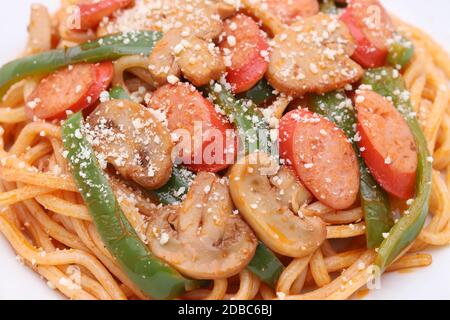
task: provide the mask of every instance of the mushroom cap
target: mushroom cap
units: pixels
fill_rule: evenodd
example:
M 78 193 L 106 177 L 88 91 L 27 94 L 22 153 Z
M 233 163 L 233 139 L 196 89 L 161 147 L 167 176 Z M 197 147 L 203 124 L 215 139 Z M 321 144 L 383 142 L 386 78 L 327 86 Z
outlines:
M 257 244 L 257 239 L 251 230 L 239 215 L 233 214 L 233 207 L 225 178 L 220 179 L 216 175 L 202 172 L 198 175 L 190 189 L 186 199 L 181 205 L 164 207 L 149 218 L 149 224 L 147 234 L 150 248 L 155 255 L 173 266 L 185 275 L 197 279 L 220 279 L 230 277 L 237 274 L 244 269 L 253 257 Z
M 303 257 L 315 251 L 323 242 L 326 238 L 326 225 L 319 217 L 301 217 L 292 211 L 289 204 L 279 197 L 270 182 L 270 176 L 274 173 L 267 169 L 274 166 L 274 160 L 265 153 L 255 153 L 246 157 L 242 162 L 237 164 L 232 168 L 230 178 L 230 189 L 233 201 L 241 214 L 257 235 L 271 250 L 283 255 L 293 257 Z
M 132 180 L 140 185 L 149 189 L 156 189 L 167 183 L 171 176 L 173 164 L 171 158 L 173 144 L 169 133 L 153 115 L 150 110 L 138 104 L 128 100 L 114 100 L 101 103 L 87 119 L 88 135 L 100 161 L 111 163 L 115 168 L 125 179 Z
M 306 18 L 302 21 L 284 29 L 275 36 L 268 71 L 266 76 L 272 86 L 277 90 L 296 97 L 300 97 L 307 93 L 324 93 L 343 87 L 347 84 L 355 82 L 362 77 L 363 69 L 350 58 L 355 49 L 354 41 L 346 25 L 335 17 L 320 13 L 314 16 Z

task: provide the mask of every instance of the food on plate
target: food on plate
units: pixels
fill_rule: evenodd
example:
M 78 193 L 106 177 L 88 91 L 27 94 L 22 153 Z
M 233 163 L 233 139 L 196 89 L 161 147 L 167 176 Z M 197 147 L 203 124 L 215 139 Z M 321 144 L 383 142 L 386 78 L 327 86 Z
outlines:
M 51 14 L 44 5 L 32 6 L 27 50 L 18 58 L 0 67 L 0 230 L 22 261 L 68 299 L 170 299 L 349 299 L 370 281 L 373 269 L 383 272 L 426 266 L 432 262 L 426 247 L 450 244 L 449 175 L 450 170 L 449 57 L 427 34 L 392 17 L 378 0 L 239 0 L 100 0 L 61 1 L 60 10 Z

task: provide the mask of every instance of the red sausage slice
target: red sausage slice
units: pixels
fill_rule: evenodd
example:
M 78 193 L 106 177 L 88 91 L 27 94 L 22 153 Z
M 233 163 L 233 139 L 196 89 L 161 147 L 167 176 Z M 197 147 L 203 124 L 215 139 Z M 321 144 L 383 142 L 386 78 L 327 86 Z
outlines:
M 288 113 L 281 119 L 279 128 L 281 157 L 287 161 L 294 169 L 300 179 L 316 198 L 330 207 L 339 210 L 348 208 L 355 202 L 359 189 L 359 174 L 357 158 L 351 145 L 343 132 L 330 121 L 305 109 L 298 109 Z
M 363 148 L 362 156 L 373 176 L 386 191 L 395 196 L 402 199 L 411 199 L 414 195 L 414 191 L 418 161 L 417 156 L 417 150 L 414 138 L 405 120 L 390 101 L 375 92 L 374 91 L 358 91 L 355 98 L 358 120 L 358 131 L 361 138 L 358 143 L 360 148 Z
M 80 25 L 73 28 L 73 30 L 85 30 L 97 27 L 104 18 L 112 15 L 116 11 L 126 7 L 133 3 L 133 0 L 102 0 L 100 1 L 89 1 L 92 3 L 83 3 L 78 5 L 80 14 Z
M 175 85 L 166 85 L 161 87 L 154 92 L 149 103 L 149 107 L 163 110 L 166 115 L 168 129 L 172 132 L 178 129 L 184 129 L 189 133 L 192 140 L 190 141 L 192 149 L 190 156 L 191 163 L 185 163 L 185 166 L 196 172 L 204 171 L 209 172 L 218 172 L 228 167 L 235 157 L 236 149 L 235 144 L 226 149 L 227 134 L 227 130 L 234 130 L 232 125 L 221 116 L 215 109 L 212 103 L 206 99 L 191 85 L 187 83 L 179 83 Z M 217 157 L 215 151 L 208 152 L 214 149 L 214 141 L 211 137 L 207 135 L 209 128 L 220 134 L 223 144 L 223 149 Z M 202 137 L 195 134 L 195 126 L 196 122 L 202 122 L 196 127 L 201 127 L 204 136 Z M 202 138 L 199 143 L 193 140 Z M 196 158 L 200 160 L 200 163 L 194 162 Z M 227 153 L 230 160 L 227 163 Z M 213 155 L 209 159 L 206 157 Z
M 357 47 L 352 57 L 357 62 L 363 67 L 368 68 L 380 67 L 385 65 L 388 52 L 388 40 L 393 37 L 393 27 L 392 22 L 387 12 L 378 0 L 353 0 L 349 5 L 340 19 L 346 24 L 356 43 Z
M 226 60 L 229 60 L 227 70 L 228 74 L 227 79 L 232 86 L 234 94 L 244 92 L 252 88 L 256 83 L 262 79 L 268 67 L 268 51 L 269 47 L 266 36 L 253 19 L 243 14 L 239 14 L 227 20 L 225 24 L 223 41 L 221 41 L 220 46 Z
M 268 11 L 272 13 L 277 17 L 284 23 L 290 25 L 296 22 L 300 19 L 306 17 L 312 16 L 318 13 L 320 8 L 318 0 L 264 0 L 263 3 L 266 3 L 268 7 Z
M 26 113 L 32 120 L 35 116 L 40 119 L 46 119 L 50 120 L 57 119 L 64 119 L 67 115 L 67 111 L 77 112 L 92 106 L 98 99 L 102 91 L 106 90 L 112 80 L 113 74 L 113 66 L 111 62 L 105 62 L 97 64 L 79 64 L 65 68 L 59 70 L 42 79 L 36 88 L 27 100 Z

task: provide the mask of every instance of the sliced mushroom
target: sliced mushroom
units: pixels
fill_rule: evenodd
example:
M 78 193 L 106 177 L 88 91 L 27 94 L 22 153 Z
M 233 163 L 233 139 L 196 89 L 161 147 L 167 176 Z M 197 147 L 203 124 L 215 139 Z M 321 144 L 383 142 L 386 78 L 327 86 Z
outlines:
M 277 198 L 281 203 L 282 205 L 287 206 L 294 212 L 299 212 L 300 209 L 311 202 L 313 198 L 311 193 L 309 192 L 307 188 L 302 185 L 296 177 L 294 173 L 287 167 L 283 166 L 274 176 L 270 177 L 270 181 L 274 188 L 277 193 Z
M 277 34 L 284 29 L 287 25 L 291 25 L 301 20 L 306 17 L 316 15 L 319 11 L 319 4 L 317 0 L 241 0 L 245 12 L 261 21 L 264 26 L 273 34 Z
M 135 6 L 129 8 L 117 13 L 115 16 L 100 24 L 97 33 L 102 35 L 123 32 L 128 32 L 134 30 L 156 30 L 165 33 L 171 30 L 183 27 L 189 27 L 198 36 L 204 39 L 212 39 L 218 36 L 222 31 L 222 23 L 221 19 L 233 14 L 237 9 L 236 5 L 227 4 L 228 0 L 216 1 L 218 0 L 174 0 L 166 1 L 142 0 L 136 2 Z
M 157 84 L 162 85 L 175 80 L 183 73 L 185 78 L 197 86 L 207 85 L 211 80 L 218 80 L 225 71 L 224 63 L 220 54 L 212 40 L 218 38 L 223 30 L 223 19 L 232 15 L 238 10 L 238 3 L 233 3 L 227 0 L 172 0 L 163 2 L 145 1 L 138 1 L 134 7 L 124 10 L 109 22 L 101 24 L 96 32 L 100 35 L 131 31 L 129 20 L 133 20 L 133 30 L 158 30 L 164 33 L 163 39 L 157 43 L 149 58 L 149 71 Z
M 183 47 L 180 52 L 176 55 L 177 59 L 176 60 L 185 78 L 189 80 L 193 84 L 198 87 L 208 84 L 212 80 L 218 80 L 225 71 L 225 65 L 219 50 L 212 41 L 207 41 L 196 37 L 192 37 L 185 41 Z
M 306 18 L 301 22 L 297 23 L 289 28 L 286 28 L 274 38 L 274 44 L 267 75 L 268 80 L 275 89 L 296 97 L 300 97 L 307 93 L 323 93 L 343 87 L 347 84 L 355 82 L 363 75 L 363 69 L 350 58 L 355 49 L 353 38 L 345 25 L 336 17 L 320 13 L 314 16 Z
M 149 69 L 155 80 L 161 85 L 167 83 L 170 76 L 180 77 L 181 73 L 192 83 L 197 86 L 203 86 L 207 84 L 212 80 L 218 80 L 225 71 L 225 65 L 218 49 L 211 40 L 205 40 L 189 32 L 184 32 L 184 29 L 174 29 L 165 34 L 162 40 L 158 42 L 149 58 Z
M 30 23 L 28 28 L 29 36 L 27 48 L 27 54 L 31 55 L 45 51 L 51 50 L 52 34 L 52 28 L 51 19 L 50 15 L 46 6 L 39 4 L 33 4 L 31 7 Z
M 150 215 L 154 213 L 155 208 L 159 206 L 159 201 L 156 196 L 149 192 L 145 194 L 144 190 L 137 185 L 133 182 L 128 180 L 124 180 L 119 177 L 113 175 L 109 175 L 108 178 L 117 197 L 120 194 L 124 194 L 129 196 L 133 201 L 132 201 L 141 214 L 146 215 Z
M 303 18 L 315 15 L 319 12 L 320 8 L 318 0 L 263 0 L 262 3 L 263 7 L 267 7 L 267 11 L 273 12 L 277 18 L 287 25 L 291 25 L 299 21 Z
M 271 186 L 269 173 L 267 169 L 274 166 L 274 160 L 264 153 L 253 153 L 232 168 L 230 178 L 230 189 L 233 202 L 260 239 L 272 250 L 283 255 L 293 257 L 303 257 L 313 252 L 322 244 L 326 237 L 326 230 L 325 225 L 319 217 L 300 217 L 291 210 L 292 202 L 287 202 L 286 199 L 277 195 L 277 187 Z M 281 173 L 286 175 L 286 170 Z
M 205 40 L 210 40 L 216 38 L 221 34 L 223 27 L 222 17 L 219 12 L 219 6 L 215 2 L 217 1 L 207 0 L 178 0 L 178 15 L 173 18 L 177 19 L 181 23 L 184 28 L 189 28 L 195 36 Z M 220 8 L 224 10 L 224 7 Z
M 240 8 L 240 1 L 238 0 L 216 0 L 214 4 L 218 14 L 219 14 L 222 19 L 226 19 L 234 15 Z
M 260 0 L 241 0 L 242 4 L 243 4 L 245 13 L 256 18 L 257 20 L 261 21 L 264 26 L 274 35 L 280 33 L 286 26 L 273 11 L 269 10 L 267 4 L 265 4 Z
M 112 100 L 99 105 L 93 113 L 87 119 L 87 133 L 102 165 L 106 167 L 106 163 L 111 163 L 124 178 L 131 180 L 148 189 L 156 189 L 164 185 L 169 180 L 172 170 L 171 152 L 173 147 L 170 135 L 148 109 L 136 103 L 126 100 Z
M 173 76 L 180 77 L 182 71 L 175 60 L 175 56 L 173 53 L 175 49 L 175 46 L 181 42 L 181 37 L 179 29 L 167 32 L 161 40 L 157 42 L 150 56 L 148 62 L 148 68 L 150 73 L 154 80 L 160 85 L 166 84 L 169 76 Z
M 155 255 L 173 266 L 187 276 L 197 279 L 218 279 L 225 278 L 235 275 L 244 269 L 253 256 L 257 245 L 257 239 L 245 222 L 239 216 L 233 214 L 233 207 L 228 190 L 228 186 L 224 178 L 220 179 L 216 175 L 204 172 L 199 174 L 192 185 L 185 201 L 179 206 L 171 206 L 165 207 L 149 217 L 147 235 L 150 248 Z

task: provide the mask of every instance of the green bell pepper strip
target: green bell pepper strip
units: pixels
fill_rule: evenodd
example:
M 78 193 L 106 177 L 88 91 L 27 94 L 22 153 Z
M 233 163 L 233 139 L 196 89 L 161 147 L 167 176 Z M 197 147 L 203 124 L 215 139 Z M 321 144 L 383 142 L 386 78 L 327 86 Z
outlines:
M 400 65 L 402 68 L 410 62 L 414 54 L 415 49 L 413 44 L 410 40 L 403 36 L 398 33 L 394 38 L 394 42 L 389 46 L 388 56 L 387 60 L 389 64 L 395 67 Z
M 356 134 L 356 115 L 353 106 L 346 104 L 348 100 L 344 91 L 333 92 L 322 95 L 311 95 L 309 100 L 311 109 L 315 112 L 324 116 L 341 128 L 352 142 L 356 154 L 358 158 L 360 173 L 360 196 L 361 206 L 365 216 L 367 244 L 368 248 L 378 248 L 384 239 L 383 234 L 389 232 L 393 225 L 389 200 L 386 194 L 383 190 L 376 182 L 368 170 L 363 160 L 358 146 L 354 138 Z
M 241 135 L 249 134 L 251 136 L 242 137 L 241 140 L 251 140 L 256 139 L 256 147 L 259 148 L 259 144 L 256 135 L 258 128 L 268 130 L 268 126 L 258 108 L 252 103 L 248 104 L 235 98 L 223 85 L 220 90 L 215 90 L 215 86 L 211 85 L 206 90 L 213 102 L 218 105 L 233 122 L 238 129 Z M 252 272 L 265 283 L 270 286 L 274 287 L 279 276 L 283 270 L 284 266 L 274 253 L 267 248 L 262 242 L 260 242 L 253 258 L 250 262 L 247 267 Z M 250 152 L 247 148 L 245 152 Z
M 156 42 L 162 38 L 162 33 L 153 31 L 140 31 L 136 32 L 124 33 L 105 37 L 73 47 L 62 49 L 53 50 L 34 55 L 21 58 L 8 63 L 0 68 L 0 100 L 10 87 L 15 83 L 30 76 L 43 75 L 50 73 L 65 66 L 84 62 L 93 63 L 110 60 L 115 60 L 123 56 L 144 54 L 147 55 L 151 52 Z
M 131 280 L 144 294 L 157 299 L 168 299 L 176 297 L 186 290 L 196 286 L 197 282 L 184 278 L 174 269 L 154 256 L 140 239 L 133 228 L 127 220 L 119 205 L 107 178 L 100 167 L 89 143 L 82 133 L 82 115 L 78 113 L 69 118 L 63 125 L 62 130 L 63 141 L 66 152 L 68 152 L 67 159 L 71 167 L 73 176 L 84 200 L 95 223 L 97 229 L 105 245 Z
M 130 96 L 124 88 L 120 86 L 116 86 L 112 88 L 111 88 L 109 92 L 109 95 L 111 99 L 116 99 L 131 100 L 131 98 Z
M 254 257 L 247 267 L 251 271 L 255 274 L 265 283 L 272 287 L 274 287 L 279 276 L 284 268 L 279 260 L 265 245 L 260 242 L 256 250 Z M 152 191 L 157 197 L 161 203 L 168 205 L 182 202 L 183 196 L 187 193 L 194 178 L 193 173 L 183 168 L 174 166 L 172 176 L 166 185 L 159 189 Z M 117 87 L 110 91 L 110 98 L 117 99 L 124 98 L 123 93 L 126 93 L 124 89 L 120 87 Z M 253 122 L 248 122 L 247 119 L 241 119 L 238 123 L 245 126 L 246 131 L 253 128 Z M 225 99 L 231 103 L 236 101 L 230 93 L 226 93 Z M 234 114 L 234 110 L 228 108 L 229 115 Z M 243 108 L 242 104 L 238 105 Z M 247 111 L 247 116 L 249 112 Z
M 217 85 L 211 85 L 205 89 L 206 91 L 215 104 L 219 106 L 230 120 L 235 124 L 243 146 L 243 150 L 245 154 L 251 153 L 258 150 L 269 151 L 270 144 L 269 125 L 256 105 L 251 100 L 239 100 L 235 98 L 233 94 L 222 85 L 220 85 L 221 90 L 217 90 Z
M 147 190 L 143 190 L 144 192 L 154 196 L 158 199 L 161 204 L 167 205 L 178 204 L 182 202 L 185 195 L 187 195 L 190 186 L 193 182 L 195 178 L 195 174 L 184 168 L 177 166 L 173 167 L 172 175 L 168 182 L 162 187 L 156 190 L 149 191 Z M 110 99 L 120 99 L 131 100 L 131 98 L 125 89 L 119 85 L 109 90 Z M 210 284 L 210 281 L 199 281 L 198 285 L 204 287 Z
M 149 191 L 151 194 L 155 195 L 162 204 L 168 205 L 180 203 L 182 202 L 183 198 L 187 193 L 191 184 L 195 178 L 195 175 L 187 169 L 174 166 L 171 178 L 164 186 L 157 190 Z M 110 99 L 123 99 L 130 100 L 131 98 L 128 94 L 125 89 L 120 86 L 116 86 L 109 91 Z
M 278 279 L 284 268 L 283 264 L 280 261 L 271 250 L 270 250 L 261 242 L 259 242 L 254 256 L 250 263 L 246 267 L 261 280 L 272 288 L 275 288 Z
M 372 85 L 372 90 L 386 97 L 391 97 L 393 102 L 396 107 L 406 120 L 415 139 L 416 145 L 418 149 L 418 163 L 416 183 L 416 196 L 412 203 L 402 217 L 393 227 L 390 232 L 388 237 L 384 240 L 379 249 L 376 264 L 383 270 L 393 262 L 404 250 L 408 248 L 417 237 L 424 225 L 428 214 L 429 202 L 431 191 L 432 165 L 426 139 L 415 116 L 403 79 L 398 73 L 391 68 L 378 68 L 368 70 L 362 80 L 363 84 Z
M 251 89 L 243 93 L 236 95 L 237 99 L 241 100 L 248 99 L 246 100 L 251 100 L 255 105 L 259 106 L 270 100 L 275 97 L 274 90 L 267 81 L 266 79 L 262 79 Z
M 189 190 L 189 188 L 195 178 L 195 175 L 187 169 L 176 166 L 174 166 L 171 178 L 162 188 L 152 191 L 153 195 L 154 193 L 161 203 L 167 205 L 180 203 L 183 201 L 183 197 L 186 195 Z

